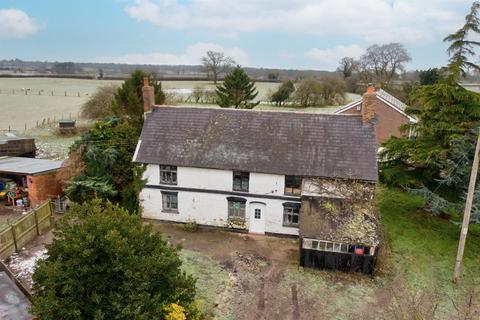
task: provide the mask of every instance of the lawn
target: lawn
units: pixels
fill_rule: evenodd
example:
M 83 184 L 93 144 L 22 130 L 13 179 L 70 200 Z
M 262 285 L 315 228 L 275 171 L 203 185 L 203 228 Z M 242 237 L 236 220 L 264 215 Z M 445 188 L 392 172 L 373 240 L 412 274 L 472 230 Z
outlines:
M 382 215 L 381 219 L 383 224 L 390 252 L 385 265 L 386 276 L 397 280 L 412 295 L 421 292 L 426 295 L 437 296 L 439 304 L 438 313 L 442 315 L 452 314 L 453 306 L 450 300 L 454 299 L 458 303 L 463 303 L 465 293 L 472 288 L 479 288 L 478 266 L 480 265 L 480 239 L 478 226 L 472 224 L 467 240 L 461 279 L 458 285 L 453 284 L 452 279 L 460 231 L 460 226 L 456 223 L 439 218 L 430 216 L 422 210 L 424 202 L 422 198 L 401 191 L 380 186 L 377 198 L 378 207 Z M 477 293 L 474 301 L 479 309 L 480 297 Z

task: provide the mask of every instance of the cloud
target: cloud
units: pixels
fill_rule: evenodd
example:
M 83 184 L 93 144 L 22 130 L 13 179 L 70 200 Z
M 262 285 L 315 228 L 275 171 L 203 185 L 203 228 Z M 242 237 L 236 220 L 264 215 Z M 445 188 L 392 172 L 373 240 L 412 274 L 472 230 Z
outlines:
M 16 9 L 0 9 L 0 38 L 22 38 L 33 34 L 37 32 L 38 28 L 37 24 L 23 11 Z
M 317 64 L 319 69 L 326 70 L 335 70 L 338 65 L 340 59 L 347 56 L 354 58 L 359 58 L 366 50 L 355 44 L 350 45 L 346 46 L 341 45 L 330 48 L 323 49 L 313 48 L 306 52 L 306 56 L 311 58 L 315 60 Z
M 124 8 L 132 18 L 154 24 L 161 28 L 178 30 L 191 29 L 204 29 L 225 34 L 265 31 L 271 31 L 312 34 L 322 36 L 353 36 L 369 43 L 380 42 L 402 42 L 410 44 L 422 44 L 432 42 L 445 34 L 445 30 L 455 30 L 462 22 L 472 0 L 364 0 L 360 1 L 350 0 L 278 0 L 274 1 L 242 0 L 192 0 L 188 1 L 172 0 L 134 0 Z
M 224 47 L 218 44 L 199 42 L 198 43 L 188 46 L 184 53 L 178 55 L 171 53 L 158 52 L 148 53 L 129 54 L 120 56 L 103 57 L 99 59 L 99 62 L 111 62 L 116 63 L 139 64 L 186 65 L 197 65 L 201 63 L 200 59 L 204 56 L 207 51 L 217 51 L 225 53 L 225 55 L 232 57 L 235 61 L 237 63 L 244 66 L 248 66 L 249 62 L 248 56 L 241 48 L 235 47 Z

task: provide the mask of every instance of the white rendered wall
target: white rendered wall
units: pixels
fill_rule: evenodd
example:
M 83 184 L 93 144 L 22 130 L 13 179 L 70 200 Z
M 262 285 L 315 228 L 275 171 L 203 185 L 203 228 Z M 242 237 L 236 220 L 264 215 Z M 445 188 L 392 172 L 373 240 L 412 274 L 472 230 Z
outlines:
M 267 194 L 280 195 L 284 195 L 284 186 L 285 180 L 284 175 L 280 175 L 257 173 L 250 173 L 249 188 L 250 193 L 258 194 L 262 194 L 269 195 Z
M 160 189 L 152 188 L 144 188 L 140 195 L 143 210 L 142 217 L 147 218 L 178 222 L 185 222 L 194 221 L 199 224 L 221 227 L 227 227 L 228 211 L 228 202 L 226 198 L 233 195 L 218 193 L 208 193 L 192 191 L 178 191 L 178 213 L 162 212 L 162 197 Z M 282 196 L 284 188 L 284 176 L 268 174 L 250 173 L 249 192 L 243 196 L 234 195 L 246 199 L 246 223 L 247 229 L 251 213 L 250 202 L 255 201 L 265 203 L 265 232 L 292 235 L 298 235 L 298 227 L 283 227 L 283 203 L 290 200 L 276 199 L 267 199 L 253 195 L 273 195 Z M 186 188 L 204 189 L 231 192 L 233 183 L 233 171 L 223 170 L 177 167 L 177 187 Z M 154 185 L 159 187 L 159 165 L 148 165 L 144 175 L 148 185 Z

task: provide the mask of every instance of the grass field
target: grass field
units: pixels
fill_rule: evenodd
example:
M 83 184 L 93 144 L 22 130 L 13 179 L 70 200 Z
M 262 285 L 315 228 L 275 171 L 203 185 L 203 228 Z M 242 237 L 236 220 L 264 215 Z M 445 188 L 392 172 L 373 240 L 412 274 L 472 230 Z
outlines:
M 59 119 L 78 119 L 81 107 L 100 86 L 111 85 L 121 86 L 122 81 L 112 80 L 113 81 L 74 79 L 39 78 L 0 78 L 0 131 L 8 129 L 19 131 L 24 131 L 25 127 L 31 129 L 44 120 L 53 122 Z M 164 89 L 186 98 L 191 90 L 196 86 L 214 89 L 213 83 L 204 81 L 166 81 L 162 83 Z M 336 107 L 312 108 L 303 109 L 299 108 L 279 107 L 261 104 L 255 109 L 266 110 L 284 110 L 314 112 L 330 113 L 337 109 Z M 256 84 L 259 94 L 256 98 L 261 101 L 267 101 L 270 92 L 278 87 L 279 83 L 266 83 L 260 82 Z M 347 94 L 347 100 L 354 100 L 358 95 Z

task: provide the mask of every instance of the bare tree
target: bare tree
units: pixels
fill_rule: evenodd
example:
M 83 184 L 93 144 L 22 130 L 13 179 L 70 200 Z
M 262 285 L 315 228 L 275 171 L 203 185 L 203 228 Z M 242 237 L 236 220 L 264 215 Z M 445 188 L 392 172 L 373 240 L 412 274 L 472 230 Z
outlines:
M 212 77 L 215 84 L 217 83 L 217 80 L 220 74 L 224 73 L 230 68 L 234 66 L 235 62 L 231 57 L 227 56 L 222 52 L 207 51 L 206 56 L 201 58 L 202 65 L 207 73 Z
M 391 44 L 379 45 L 373 45 L 368 48 L 366 52 L 361 58 L 361 64 L 366 70 L 373 74 L 376 84 L 382 86 L 388 86 L 395 77 L 398 72 L 404 71 L 404 64 L 412 60 L 409 54 L 402 44 L 396 43 L 389 43 Z
M 358 61 L 351 57 L 343 57 L 339 62 L 339 66 L 337 69 L 337 71 L 342 73 L 344 79 L 345 79 L 351 76 L 358 68 Z

